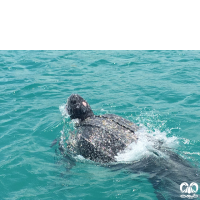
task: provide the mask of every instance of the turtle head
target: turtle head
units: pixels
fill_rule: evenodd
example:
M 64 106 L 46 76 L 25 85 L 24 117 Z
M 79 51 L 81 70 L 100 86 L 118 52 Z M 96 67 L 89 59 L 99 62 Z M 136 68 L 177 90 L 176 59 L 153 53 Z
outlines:
M 94 114 L 90 106 L 80 95 L 76 94 L 73 94 L 68 98 L 66 106 L 67 112 L 70 116 L 71 119 L 79 119 L 84 120 L 89 117 L 93 116 Z

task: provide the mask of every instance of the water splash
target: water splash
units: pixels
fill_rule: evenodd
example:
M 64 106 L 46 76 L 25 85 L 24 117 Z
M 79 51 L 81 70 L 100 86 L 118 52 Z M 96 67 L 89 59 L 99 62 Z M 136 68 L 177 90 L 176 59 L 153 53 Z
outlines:
M 162 132 L 156 129 L 154 130 L 156 131 L 151 131 L 146 127 L 140 124 L 140 128 L 136 133 L 139 139 L 138 139 L 137 143 L 131 143 L 125 150 L 121 152 L 115 157 L 118 162 L 126 162 L 135 161 L 140 159 L 146 156 L 154 155 L 158 155 L 163 157 L 167 156 L 162 152 L 157 148 L 161 145 L 165 148 L 174 148 L 178 145 L 178 141 L 177 137 L 173 136 L 174 137 L 167 137 L 167 133 L 166 132 Z
M 63 104 L 59 106 L 59 109 L 61 113 L 64 118 L 69 118 L 69 116 L 66 110 L 66 104 Z

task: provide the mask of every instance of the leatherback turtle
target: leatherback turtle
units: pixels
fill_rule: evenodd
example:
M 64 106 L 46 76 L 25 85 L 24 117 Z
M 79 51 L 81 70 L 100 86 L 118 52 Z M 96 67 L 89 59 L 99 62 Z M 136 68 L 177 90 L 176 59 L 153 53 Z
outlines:
M 95 116 L 90 106 L 82 97 L 77 94 L 72 94 L 68 99 L 66 106 L 66 109 L 71 119 L 78 119 L 78 123 L 76 125 L 77 134 L 71 134 L 70 138 L 67 141 L 67 151 L 61 144 L 59 149 L 69 163 L 70 167 L 74 166 L 76 161 L 71 156 L 71 152 L 97 162 L 104 163 L 108 163 L 105 165 L 115 170 L 122 169 L 120 168 L 126 169 L 133 173 L 142 172 L 149 174 L 148 178 L 155 190 L 154 192 L 159 200 L 166 199 L 182 199 L 184 195 L 181 196 L 180 186 L 183 182 L 192 183 L 190 182 L 200 183 L 199 169 L 193 166 L 177 154 L 169 149 L 165 148 L 158 144 L 160 142 L 156 140 L 156 144 L 155 148 L 159 150 L 159 152 L 165 154 L 164 156 L 155 153 L 155 155 L 146 156 L 136 162 L 126 163 L 109 164 L 109 162 L 116 161 L 115 156 L 133 142 L 137 142 L 138 140 L 137 134 L 138 126 L 128 120 L 114 114 L 96 115 Z M 55 144 L 57 140 L 54 140 L 51 146 Z
M 132 122 L 119 116 L 113 114 L 95 115 L 87 101 L 77 94 L 73 94 L 68 98 L 66 106 L 67 112 L 71 119 L 77 119 L 80 121 L 76 124 L 77 134 L 75 135 L 72 134 L 67 142 L 67 146 L 70 151 L 75 152 L 85 158 L 98 162 L 107 163 L 105 162 L 115 161 L 115 157 L 120 151 L 124 150 L 127 146 L 133 142 L 137 142 L 137 137 L 135 133 L 139 127 Z

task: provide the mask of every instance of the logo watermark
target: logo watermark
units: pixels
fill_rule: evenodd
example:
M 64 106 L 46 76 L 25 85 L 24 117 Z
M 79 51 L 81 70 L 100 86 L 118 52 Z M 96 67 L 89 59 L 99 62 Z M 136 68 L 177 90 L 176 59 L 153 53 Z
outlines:
M 192 182 L 189 186 L 187 182 L 183 182 L 180 186 L 180 191 L 183 193 L 187 193 L 187 195 L 180 195 L 181 198 L 187 198 L 189 199 L 198 198 L 198 195 L 194 194 L 198 191 L 198 184 L 194 182 Z

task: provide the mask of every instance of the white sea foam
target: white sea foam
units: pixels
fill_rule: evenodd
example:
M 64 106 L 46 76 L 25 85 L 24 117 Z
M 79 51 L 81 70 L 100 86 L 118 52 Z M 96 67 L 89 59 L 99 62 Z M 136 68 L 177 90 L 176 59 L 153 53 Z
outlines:
M 68 118 L 69 116 L 66 110 L 66 104 L 63 104 L 59 106 L 59 109 L 63 117 Z
M 147 130 L 148 129 L 144 126 L 140 126 L 140 128 L 136 133 L 138 137 L 138 139 L 137 143 L 134 142 L 129 145 L 123 152 L 117 153 L 119 154 L 115 157 L 118 162 L 128 162 L 138 160 L 144 157 L 144 156 L 155 155 L 155 153 L 160 156 L 167 156 L 164 154 L 156 148 L 159 144 L 163 146 L 164 147 L 170 148 L 174 148 L 178 145 L 178 141 L 176 137 L 167 137 L 165 132 L 160 132 L 159 130 L 155 130 L 154 132 Z

